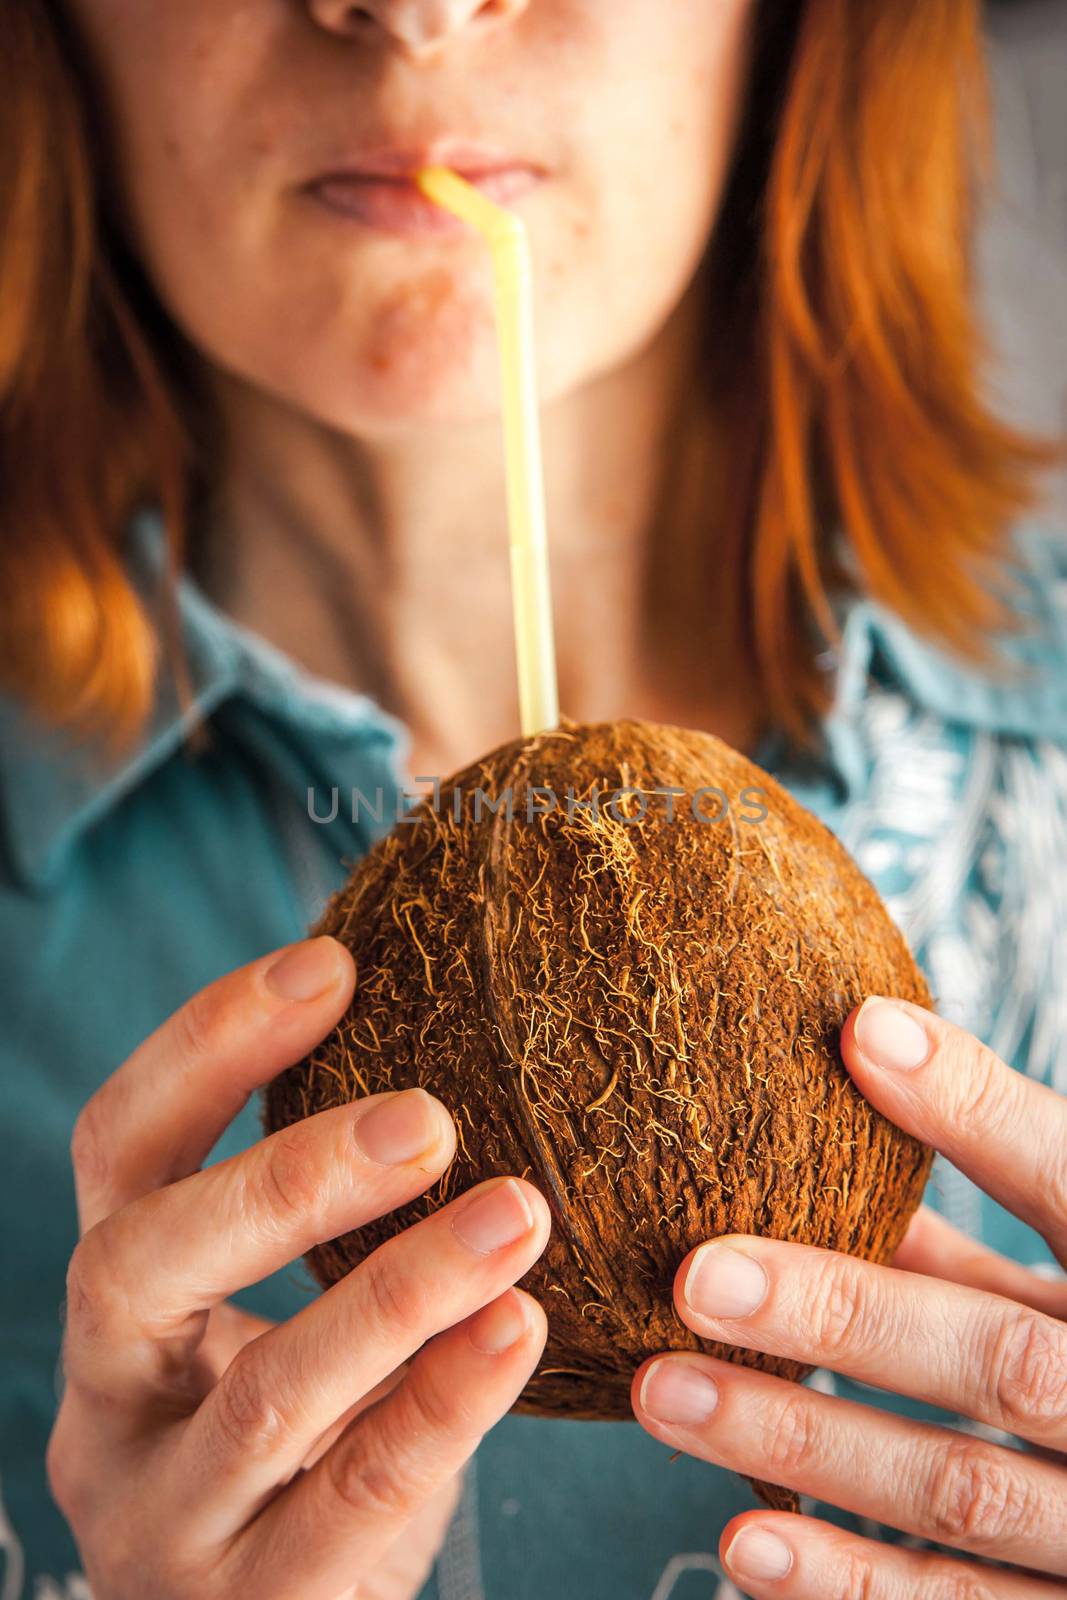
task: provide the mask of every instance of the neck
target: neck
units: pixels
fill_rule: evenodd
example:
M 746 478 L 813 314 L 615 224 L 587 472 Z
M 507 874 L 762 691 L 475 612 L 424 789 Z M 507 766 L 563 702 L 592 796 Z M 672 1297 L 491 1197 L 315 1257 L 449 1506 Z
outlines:
M 445 775 L 518 731 L 503 455 L 499 420 L 371 442 L 340 435 L 260 392 L 225 377 L 218 385 L 228 444 L 227 468 L 206 522 L 195 575 L 211 597 L 233 617 L 270 639 L 307 669 L 370 694 L 411 728 L 413 773 Z M 732 621 L 723 614 L 725 586 L 708 578 L 713 509 L 705 498 L 698 528 L 668 530 L 666 469 L 694 394 L 703 287 L 698 278 L 654 341 L 629 361 L 544 409 L 542 416 L 549 538 L 561 710 L 582 722 L 631 715 L 703 726 L 742 746 L 752 734 L 751 711 L 733 691 L 745 673 L 724 671 L 734 658 Z

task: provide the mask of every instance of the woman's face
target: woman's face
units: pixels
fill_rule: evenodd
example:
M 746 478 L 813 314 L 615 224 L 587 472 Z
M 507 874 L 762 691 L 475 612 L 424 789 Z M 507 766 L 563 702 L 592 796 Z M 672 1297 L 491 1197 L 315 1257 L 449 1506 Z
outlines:
M 541 394 L 552 399 L 613 366 L 647 342 L 673 308 L 698 265 L 718 208 L 744 92 L 753 0 L 370 0 L 364 6 L 326 0 L 72 0 L 74 15 L 92 57 L 116 155 L 121 208 L 139 254 L 172 318 L 208 360 L 347 433 L 370 438 L 421 426 L 482 418 L 496 411 L 498 386 L 492 280 L 483 241 L 463 229 L 420 231 L 417 196 L 359 176 L 384 150 L 400 169 L 434 153 L 473 173 L 494 160 L 520 168 L 512 203 L 528 226 L 533 259 Z

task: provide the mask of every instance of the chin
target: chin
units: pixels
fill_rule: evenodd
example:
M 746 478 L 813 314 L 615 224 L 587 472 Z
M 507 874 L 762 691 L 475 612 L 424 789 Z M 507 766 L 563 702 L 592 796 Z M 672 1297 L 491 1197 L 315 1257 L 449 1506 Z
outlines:
M 347 384 L 331 393 L 301 394 L 293 397 L 296 404 L 328 425 L 355 438 L 370 440 L 399 436 L 408 431 L 484 423 L 500 417 L 498 388 L 492 382 L 478 382 L 472 375 L 432 373 L 395 375 L 354 366 Z
M 305 367 L 289 394 L 290 401 L 337 430 L 362 439 L 395 437 L 409 431 L 478 425 L 501 420 L 499 358 L 495 342 L 479 341 L 471 347 L 447 353 L 430 348 L 386 350 L 378 346 L 372 359 L 359 352 L 345 372 L 338 374 L 335 358 L 317 383 Z M 579 383 L 581 374 L 561 371 L 558 363 L 543 362 L 537 388 L 542 409 Z

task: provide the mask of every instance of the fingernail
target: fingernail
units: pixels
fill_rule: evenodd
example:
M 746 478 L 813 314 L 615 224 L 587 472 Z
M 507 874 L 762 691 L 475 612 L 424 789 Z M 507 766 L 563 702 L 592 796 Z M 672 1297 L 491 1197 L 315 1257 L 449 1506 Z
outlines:
M 931 1041 L 924 1027 L 909 1013 L 890 1001 L 879 998 L 869 998 L 862 1005 L 854 1026 L 856 1042 L 863 1053 L 874 1065 L 891 1070 L 912 1070 L 923 1064 L 930 1054 Z
M 477 1253 L 488 1254 L 523 1237 L 532 1228 L 533 1216 L 520 1187 L 510 1178 L 477 1196 L 457 1214 L 452 1222 L 452 1230 L 462 1242 Z
M 766 1297 L 769 1282 L 763 1267 L 752 1257 L 729 1246 L 713 1242 L 700 1247 L 696 1253 L 685 1280 L 684 1293 L 686 1302 L 693 1311 L 704 1316 L 720 1318 L 744 1317 L 756 1310 Z
M 683 1360 L 666 1358 L 655 1361 L 645 1374 L 640 1391 L 640 1403 L 651 1418 L 665 1424 L 692 1425 L 707 1422 L 719 1403 L 716 1383 L 702 1370 Z
M 758 1526 L 749 1526 L 741 1529 L 731 1542 L 725 1554 L 725 1560 L 732 1573 L 742 1579 L 773 1580 L 785 1576 L 792 1566 L 793 1556 L 790 1547 L 778 1535 Z
M 481 1352 L 493 1355 L 502 1353 L 516 1344 L 526 1331 L 529 1323 L 524 1299 L 513 1290 L 509 1291 L 478 1312 L 468 1325 L 468 1336 L 472 1345 Z
M 359 1117 L 354 1128 L 354 1139 L 361 1152 L 374 1163 L 393 1165 L 413 1161 L 433 1148 L 442 1136 L 443 1108 L 421 1088 L 415 1088 L 395 1094 Z
M 333 986 L 339 975 L 340 955 L 337 942 L 327 935 L 299 944 L 289 950 L 267 970 L 265 981 L 272 992 L 286 1001 L 307 1001 L 315 998 Z

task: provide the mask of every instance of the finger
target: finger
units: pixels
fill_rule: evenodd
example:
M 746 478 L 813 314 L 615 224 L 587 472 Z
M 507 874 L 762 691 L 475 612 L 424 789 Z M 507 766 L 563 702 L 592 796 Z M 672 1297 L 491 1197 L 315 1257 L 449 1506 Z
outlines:
M 1042 1234 L 1062 1266 L 1067 1264 L 1067 1099 L 1012 1069 L 971 1035 L 910 1002 L 871 997 L 848 1017 L 841 1035 L 841 1054 L 862 1093 L 889 1119 L 942 1152 L 991 1196 Z
M 1061 1274 L 1051 1278 L 1005 1257 L 972 1239 L 928 1207 L 922 1206 L 914 1215 L 901 1245 L 893 1258 L 893 1266 L 904 1271 L 919 1273 L 1001 1295 L 1054 1317 L 1067 1318 L 1067 1279 Z
M 383 1382 L 375 1386 L 348 1407 L 316 1440 L 300 1464 L 301 1469 L 309 1469 L 329 1449 L 356 1417 L 376 1403 L 401 1382 L 409 1369 L 409 1363 L 404 1363 L 396 1368 Z
M 838 1252 L 750 1235 L 733 1235 L 710 1241 L 685 1257 L 675 1282 L 675 1300 L 681 1319 L 703 1337 L 834 1370 L 892 1392 L 917 1398 L 1057 1450 L 1067 1450 L 1067 1323 L 1003 1298 L 934 1278 L 877 1265 Z
M 775 1483 L 926 1539 L 1061 1577 L 1067 1575 L 1067 1471 L 1031 1455 L 840 1398 L 727 1362 L 687 1354 L 657 1356 L 637 1370 L 632 1391 L 635 1413 L 647 1430 L 671 1446 L 753 1478 Z
M 318 1300 L 245 1350 L 186 1422 L 174 1457 L 175 1497 L 185 1509 L 182 1518 L 212 1544 L 235 1534 L 248 1518 L 250 1506 L 260 1502 L 305 1459 L 314 1442 L 342 1413 L 435 1335 L 470 1316 L 526 1273 L 547 1244 L 551 1220 L 545 1199 L 523 1179 L 491 1179 L 384 1243 Z
M 420 1089 L 366 1098 L 304 1119 L 231 1158 L 132 1202 L 93 1227 L 78 1244 L 68 1269 L 65 1369 L 70 1380 L 113 1396 L 186 1386 L 189 1363 L 203 1337 L 208 1311 L 236 1291 L 269 1276 L 318 1243 L 367 1223 L 417 1196 L 444 1171 L 454 1152 L 455 1127 L 442 1104 Z
M 408 1597 L 422 1594 L 457 1508 L 463 1486 L 463 1476 L 461 1472 L 446 1482 L 420 1509 L 416 1537 L 406 1528 L 376 1563 L 372 1580 L 355 1593 L 354 1600 L 391 1600 L 397 1596 Z
M 214 1308 L 196 1355 L 205 1373 L 205 1389 L 220 1376 L 243 1346 L 274 1327 L 274 1322 L 250 1312 L 230 1302 L 225 1302 Z M 68 1376 L 65 1350 L 61 1378 L 64 1385 Z
M 71 1143 L 80 1226 L 83 1232 L 127 1202 L 195 1171 L 248 1099 L 251 1092 L 307 1053 L 341 1017 L 351 998 L 355 971 L 350 953 L 336 940 L 325 937 L 288 946 L 230 973 L 198 992 L 143 1042 L 89 1100 L 77 1120 Z
M 211 1314 L 204 1340 L 197 1352 L 209 1377 L 208 1387 L 213 1386 L 245 1345 L 276 1327 L 277 1323 L 249 1312 L 228 1301 L 215 1308 Z M 312 1445 L 300 1468 L 310 1467 L 329 1447 L 351 1421 L 403 1378 L 406 1367 L 399 1367 L 383 1382 L 351 1405 Z
M 1014 1572 L 961 1562 L 939 1553 L 918 1552 L 882 1542 L 876 1543 L 814 1519 L 755 1512 L 732 1518 L 720 1539 L 721 1559 L 731 1580 L 755 1600 L 827 1600 L 831 1595 L 866 1600 L 962 1600 L 966 1596 L 984 1600 L 1052 1600 L 1062 1587 Z
M 204 1337 L 198 1349 L 198 1356 L 209 1376 L 208 1380 L 217 1379 L 244 1345 L 275 1327 L 274 1322 L 227 1301 L 215 1308 L 208 1322 Z
M 546 1325 L 543 1312 L 530 1297 L 512 1288 L 467 1320 L 433 1340 L 421 1351 L 404 1382 L 377 1406 L 363 1415 L 310 1472 L 293 1482 L 234 1541 L 225 1562 L 225 1593 L 254 1594 L 261 1600 L 287 1600 L 298 1592 L 303 1600 L 332 1600 L 394 1545 L 414 1517 L 464 1465 L 487 1430 L 512 1406 L 534 1369 L 544 1346 Z

